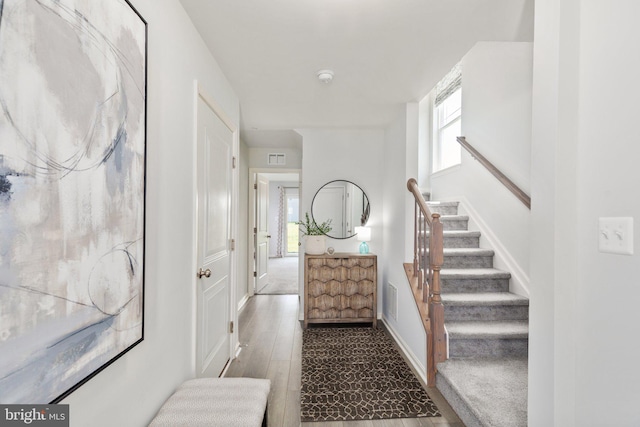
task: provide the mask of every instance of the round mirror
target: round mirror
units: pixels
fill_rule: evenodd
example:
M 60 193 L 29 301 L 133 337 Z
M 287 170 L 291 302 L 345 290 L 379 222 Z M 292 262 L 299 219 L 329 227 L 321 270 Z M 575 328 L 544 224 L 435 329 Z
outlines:
M 341 180 L 336 180 L 327 183 L 317 191 L 312 202 L 311 209 L 312 218 L 316 224 L 320 225 L 330 221 L 331 230 L 325 234 L 330 237 L 338 239 L 343 239 L 355 236 L 355 227 L 363 226 L 367 223 L 370 212 L 370 206 L 368 197 L 359 186 L 349 181 Z

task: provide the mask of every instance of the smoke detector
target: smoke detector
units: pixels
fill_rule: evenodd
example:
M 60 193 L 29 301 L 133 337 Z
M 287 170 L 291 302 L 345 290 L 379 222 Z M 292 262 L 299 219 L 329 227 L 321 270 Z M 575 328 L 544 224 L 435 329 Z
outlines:
M 334 72 L 331 70 L 325 69 L 327 70 L 321 70 L 317 72 L 317 76 L 319 80 L 323 83 L 327 84 L 331 82 L 333 80 Z

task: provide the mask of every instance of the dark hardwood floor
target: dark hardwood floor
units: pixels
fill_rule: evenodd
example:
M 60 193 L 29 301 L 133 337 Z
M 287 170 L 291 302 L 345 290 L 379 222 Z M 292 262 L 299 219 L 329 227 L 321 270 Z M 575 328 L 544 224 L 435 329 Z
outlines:
M 231 377 L 269 378 L 272 382 L 268 410 L 269 427 L 448 427 L 465 427 L 436 389 L 427 389 L 429 394 L 442 413 L 443 417 L 363 421 L 300 423 L 300 404 L 302 328 L 298 318 L 298 295 L 256 295 L 249 300 L 241 312 L 239 318 L 239 336 L 242 350 L 236 359 L 232 361 L 224 376 Z

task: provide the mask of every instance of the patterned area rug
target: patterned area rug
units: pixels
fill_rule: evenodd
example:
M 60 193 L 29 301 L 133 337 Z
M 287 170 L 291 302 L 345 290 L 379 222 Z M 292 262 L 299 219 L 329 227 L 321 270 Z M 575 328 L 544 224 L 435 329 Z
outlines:
M 310 328 L 303 331 L 301 406 L 301 421 L 338 421 L 428 417 L 440 416 L 439 411 L 395 347 L 393 342 L 382 329 L 364 328 Z

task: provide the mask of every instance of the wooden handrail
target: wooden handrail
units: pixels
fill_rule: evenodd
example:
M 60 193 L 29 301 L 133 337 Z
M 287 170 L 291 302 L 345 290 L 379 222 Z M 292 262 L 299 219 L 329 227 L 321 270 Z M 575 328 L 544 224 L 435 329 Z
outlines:
M 427 221 L 430 226 L 431 222 L 432 214 L 418 186 L 417 182 L 414 178 L 410 178 L 407 182 L 407 186 L 408 190 L 412 193 L 416 202 L 424 214 Z
M 491 173 L 525 205 L 529 209 L 531 209 L 531 198 L 521 189 L 507 177 L 500 170 L 481 154 L 468 142 L 464 136 L 461 136 L 456 139 L 462 146 Z
M 415 201 L 414 234 L 414 255 L 413 264 L 405 264 L 405 268 L 420 315 L 427 334 L 427 385 L 431 387 L 435 386 L 436 376 L 436 364 L 445 360 L 447 355 L 446 340 L 446 334 L 444 326 L 444 308 L 441 297 L 440 271 L 444 262 L 443 253 L 443 225 L 440 219 L 440 214 L 431 212 L 418 187 L 416 180 L 412 178 L 407 182 L 407 189 L 413 194 Z M 429 241 L 427 247 L 427 237 Z

